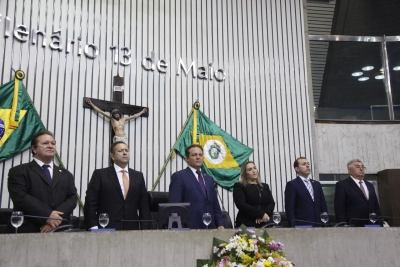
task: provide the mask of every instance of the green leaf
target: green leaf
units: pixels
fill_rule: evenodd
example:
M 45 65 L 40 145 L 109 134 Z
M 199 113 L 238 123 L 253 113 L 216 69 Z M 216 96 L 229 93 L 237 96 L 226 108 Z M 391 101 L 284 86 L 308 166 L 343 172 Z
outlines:
M 262 236 L 263 239 L 267 240 L 269 237 L 269 235 L 266 230 L 265 230 Z
M 209 267 L 211 267 L 212 263 L 212 260 L 206 259 L 197 259 L 196 262 L 196 267 L 201 267 L 205 265 L 206 264 L 208 264 Z

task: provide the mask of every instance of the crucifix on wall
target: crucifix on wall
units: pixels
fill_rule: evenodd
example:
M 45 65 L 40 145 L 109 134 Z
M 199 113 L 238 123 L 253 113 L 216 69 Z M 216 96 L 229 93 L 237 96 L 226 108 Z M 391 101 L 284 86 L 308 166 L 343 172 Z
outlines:
M 103 100 L 84 97 L 83 106 L 85 108 L 92 108 L 105 117 L 109 119 L 112 125 L 112 130 L 113 142 L 122 141 L 128 144 L 128 139 L 127 135 L 125 131 L 125 122 L 129 120 L 138 118 L 139 117 L 148 117 L 148 108 L 146 107 L 136 106 L 122 103 L 123 99 L 123 78 L 118 75 L 114 77 L 113 96 L 113 101 L 107 101 Z M 127 117 L 123 117 L 122 114 L 128 114 L 131 115 Z M 111 112 L 107 115 L 106 111 Z

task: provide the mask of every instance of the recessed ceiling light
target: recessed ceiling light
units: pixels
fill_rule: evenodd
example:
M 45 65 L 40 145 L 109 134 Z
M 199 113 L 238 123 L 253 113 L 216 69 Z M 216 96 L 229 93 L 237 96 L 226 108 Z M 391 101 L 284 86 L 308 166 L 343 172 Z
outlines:
M 352 73 L 352 76 L 356 76 L 354 77 L 360 76 L 364 73 L 362 72 L 356 72 Z
M 381 67 L 380 72 L 384 72 L 384 68 L 382 68 Z
M 400 71 L 400 66 L 396 66 L 392 69 L 395 71 Z
M 373 70 L 375 68 L 372 66 L 366 66 L 361 69 L 365 71 Z
M 384 75 L 379 75 L 375 76 L 375 80 L 376 79 L 380 80 L 378 79 L 384 79 Z
M 369 80 L 369 77 L 361 77 L 357 80 L 361 81 L 365 81 Z

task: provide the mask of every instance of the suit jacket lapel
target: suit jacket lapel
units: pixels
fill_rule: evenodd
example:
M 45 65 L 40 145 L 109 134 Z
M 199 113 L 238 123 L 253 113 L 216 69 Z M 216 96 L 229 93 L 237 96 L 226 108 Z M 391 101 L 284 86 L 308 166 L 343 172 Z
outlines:
M 351 187 L 361 196 L 362 196 L 363 199 L 368 200 L 365 197 L 365 196 L 360 187 L 359 184 L 358 184 L 350 177 L 348 177 L 348 180 Z M 367 187 L 368 189 L 368 186 Z
M 43 170 L 35 160 L 32 160 L 32 161 L 29 166 L 30 166 L 30 168 L 40 176 L 44 181 L 44 182 L 50 186 L 51 186 L 51 185 Z
M 310 180 L 313 190 L 314 198 L 314 202 L 315 200 L 315 199 L 319 199 L 319 190 L 317 190 L 316 185 L 317 187 L 316 181 L 315 183 L 313 179 Z
M 298 176 L 296 177 L 298 178 L 296 178 L 299 185 L 301 189 L 310 199 L 312 202 L 312 198 L 309 191 L 308 190 L 302 179 Z M 315 195 L 314 193 L 314 197 L 315 199 Z M 313 188 L 314 190 L 314 187 Z M 314 191 L 315 193 L 315 190 Z
M 123 193 L 119 182 L 117 174 L 114 167 L 112 166 L 113 167 L 109 167 L 108 172 L 109 179 L 110 179 L 112 183 L 116 188 L 119 193 L 120 196 L 123 200 L 124 198 Z
M 127 197 L 131 195 L 132 194 L 131 189 L 132 191 L 134 187 L 138 185 L 134 184 L 136 183 L 134 171 L 130 169 L 128 169 L 129 171 L 129 187 Z
M 61 177 L 63 174 L 63 170 L 54 164 L 53 165 L 53 174 L 51 186 L 54 188 L 55 186 L 61 178 Z

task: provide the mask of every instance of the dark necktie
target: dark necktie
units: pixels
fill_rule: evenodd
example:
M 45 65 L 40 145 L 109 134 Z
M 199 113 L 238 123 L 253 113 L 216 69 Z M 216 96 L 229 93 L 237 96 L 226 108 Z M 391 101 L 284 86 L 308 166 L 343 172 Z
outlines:
M 45 174 L 48 179 L 48 180 L 51 185 L 52 180 L 50 172 L 48 168 L 50 167 L 50 165 L 46 165 L 46 164 L 42 166 L 43 169 Z
M 197 170 L 196 173 L 197 173 L 200 186 L 203 192 L 203 194 L 207 199 L 207 195 L 204 179 L 202 175 L 201 171 Z

